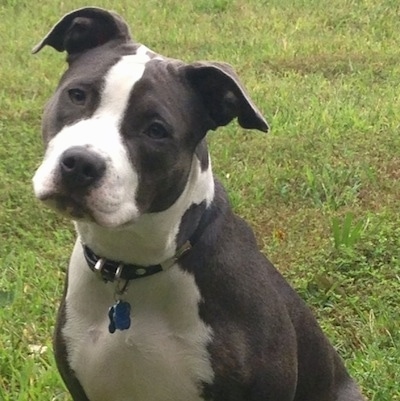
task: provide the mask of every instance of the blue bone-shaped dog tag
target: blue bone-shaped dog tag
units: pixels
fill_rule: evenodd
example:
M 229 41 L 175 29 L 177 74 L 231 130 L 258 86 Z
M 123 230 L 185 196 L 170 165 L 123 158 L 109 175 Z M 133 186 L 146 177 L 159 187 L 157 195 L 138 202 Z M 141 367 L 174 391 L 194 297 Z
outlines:
M 130 303 L 119 300 L 114 305 L 109 308 L 108 316 L 110 320 L 109 327 L 109 333 L 113 333 L 117 330 L 124 330 L 129 329 L 131 324 L 130 313 L 131 308 Z

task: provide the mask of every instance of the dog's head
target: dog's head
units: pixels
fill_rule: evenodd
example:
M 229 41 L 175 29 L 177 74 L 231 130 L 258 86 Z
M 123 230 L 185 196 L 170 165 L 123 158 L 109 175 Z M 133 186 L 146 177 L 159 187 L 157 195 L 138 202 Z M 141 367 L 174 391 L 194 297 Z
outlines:
M 34 191 L 39 199 L 76 220 L 90 220 L 107 227 L 116 227 L 132 223 L 142 214 L 162 211 L 170 207 L 182 194 L 195 161 L 200 170 L 208 170 L 208 153 L 203 139 L 208 131 L 227 124 L 236 117 L 242 127 L 268 131 L 267 123 L 248 95 L 231 67 L 225 64 L 201 62 L 190 64 L 160 56 L 132 40 L 126 23 L 117 14 L 98 8 L 82 8 L 64 16 L 34 49 L 34 54 L 46 45 L 67 53 L 68 68 L 62 77 L 55 93 L 46 106 L 43 121 L 43 137 L 46 148 L 44 160 L 34 176 Z

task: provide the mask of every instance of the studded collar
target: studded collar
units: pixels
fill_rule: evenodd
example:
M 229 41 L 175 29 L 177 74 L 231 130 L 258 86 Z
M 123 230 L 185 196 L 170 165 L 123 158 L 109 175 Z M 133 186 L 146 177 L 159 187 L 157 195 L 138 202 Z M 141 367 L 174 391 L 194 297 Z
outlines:
M 92 271 L 99 275 L 100 278 L 106 282 L 112 282 L 120 280 L 124 280 L 127 281 L 142 278 L 167 270 L 181 258 L 185 253 L 191 249 L 192 245 L 190 241 L 186 241 L 178 250 L 174 256 L 160 264 L 147 266 L 143 266 L 132 264 L 126 264 L 121 262 L 115 261 L 100 257 L 93 252 L 88 246 L 83 244 L 83 251 L 87 264 Z

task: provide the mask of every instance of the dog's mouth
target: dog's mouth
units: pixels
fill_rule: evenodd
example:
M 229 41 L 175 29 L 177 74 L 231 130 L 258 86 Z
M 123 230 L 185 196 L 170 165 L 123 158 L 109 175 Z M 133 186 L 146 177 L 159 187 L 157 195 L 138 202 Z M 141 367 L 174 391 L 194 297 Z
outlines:
M 136 223 L 138 216 L 137 214 L 120 217 L 109 211 L 98 208 L 89 207 L 88 202 L 84 196 L 74 196 L 73 194 L 54 193 L 39 197 L 40 199 L 47 206 L 66 218 L 71 219 L 77 222 L 92 222 L 103 227 L 113 229 L 123 229 Z
M 76 220 L 94 220 L 92 215 L 84 200 L 72 195 L 59 194 L 53 193 L 40 198 L 41 202 L 42 201 L 48 206 L 64 216 Z

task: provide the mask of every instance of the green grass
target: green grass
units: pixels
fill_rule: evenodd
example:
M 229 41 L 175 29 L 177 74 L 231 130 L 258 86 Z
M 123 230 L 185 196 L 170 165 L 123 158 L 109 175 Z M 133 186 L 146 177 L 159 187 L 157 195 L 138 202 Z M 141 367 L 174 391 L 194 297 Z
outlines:
M 95 4 L 116 10 L 129 21 L 134 37 L 160 53 L 189 61 L 203 59 L 227 61 L 235 67 L 252 96 L 271 124 L 271 135 L 241 130 L 235 123 L 209 136 L 215 171 L 227 187 L 235 210 L 252 224 L 257 234 L 260 246 L 309 304 L 366 394 L 373 401 L 400 400 L 400 224 L 400 64 L 398 2 L 393 0 L 371 1 L 261 0 L 164 0 L 110 1 L 100 0 Z M 51 336 L 73 236 L 71 224 L 39 206 L 32 195 L 31 178 L 41 158 L 40 127 L 41 112 L 64 67 L 64 56 L 48 49 L 33 58 L 29 51 L 66 11 L 88 4 L 77 0 L 66 2 L 45 0 L 35 3 L 25 0 L 3 0 L 0 4 L 0 35 L 2 50 L 0 81 L 0 398 L 5 401 L 68 400 L 67 395 L 56 370 L 51 350 Z M 45 346 L 40 353 L 32 346 Z

